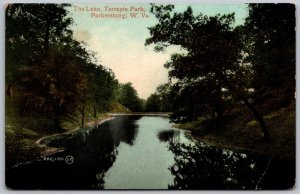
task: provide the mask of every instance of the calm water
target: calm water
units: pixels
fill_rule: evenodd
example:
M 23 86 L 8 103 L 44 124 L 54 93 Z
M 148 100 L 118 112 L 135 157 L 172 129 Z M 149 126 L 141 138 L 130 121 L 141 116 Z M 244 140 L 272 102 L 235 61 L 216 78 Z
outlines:
M 295 161 L 281 160 L 275 157 L 259 156 L 211 147 L 201 142 L 193 141 L 190 135 L 182 130 L 172 128 L 168 118 L 151 116 L 119 116 L 114 119 L 93 128 L 79 130 L 73 133 L 54 137 L 46 140 L 47 146 L 65 148 L 62 152 L 43 157 L 36 161 L 11 168 L 6 170 L 6 183 L 9 188 L 18 189 L 136 189 L 283 189 L 290 188 L 294 185 L 295 175 Z

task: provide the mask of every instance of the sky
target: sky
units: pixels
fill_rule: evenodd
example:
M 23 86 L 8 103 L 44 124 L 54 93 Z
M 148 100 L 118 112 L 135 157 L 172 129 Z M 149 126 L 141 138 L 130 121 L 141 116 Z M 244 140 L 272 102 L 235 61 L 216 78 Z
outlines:
M 170 55 L 179 49 L 174 47 L 163 52 L 158 53 L 153 50 L 154 45 L 144 46 L 145 40 L 150 37 L 148 27 L 154 26 L 157 22 L 156 18 L 149 12 L 150 8 L 150 4 L 75 4 L 69 8 L 71 16 L 72 16 L 76 25 L 73 27 L 74 33 L 74 38 L 79 41 L 85 41 L 89 50 L 96 52 L 96 56 L 102 65 L 112 69 L 118 81 L 122 83 L 131 82 L 136 90 L 140 98 L 147 99 L 151 93 L 155 92 L 157 86 L 168 81 L 168 72 L 163 65 L 170 59 Z M 201 13 L 205 15 L 212 16 L 218 14 L 227 14 L 235 11 L 236 25 L 242 24 L 248 13 L 246 4 L 189 4 L 192 8 L 195 16 Z M 101 14 L 113 13 L 114 14 L 126 14 L 128 19 L 102 18 L 92 17 L 92 13 Z M 175 4 L 175 11 L 181 12 L 187 9 L 188 4 L 179 4 Z M 132 19 L 129 12 L 132 7 L 135 9 L 142 8 L 144 11 L 139 10 L 134 13 L 138 13 L 138 17 Z M 128 8 L 128 11 L 121 12 L 114 8 Z M 102 10 L 92 11 L 94 7 Z M 142 17 L 142 13 L 147 15 L 150 17 Z

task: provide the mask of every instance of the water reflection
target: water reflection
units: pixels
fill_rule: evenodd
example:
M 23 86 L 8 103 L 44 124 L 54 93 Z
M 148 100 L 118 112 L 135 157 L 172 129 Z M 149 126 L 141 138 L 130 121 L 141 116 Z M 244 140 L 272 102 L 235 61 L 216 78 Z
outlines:
M 42 142 L 52 147 L 64 148 L 64 151 L 50 155 L 32 163 L 24 164 L 6 170 L 6 183 L 9 188 L 18 189 L 77 189 L 168 189 L 273 189 L 282 189 L 291 188 L 295 182 L 295 161 L 282 160 L 275 158 L 270 162 L 270 157 L 264 157 L 257 155 L 241 153 L 209 146 L 203 143 L 191 141 L 182 130 L 172 129 L 169 119 L 158 117 L 122 116 L 118 117 L 103 124 L 95 127 L 78 130 L 74 133 L 55 136 L 46 139 Z
M 118 145 L 119 145 L 120 142 L 128 143 L 127 144 L 132 146 L 133 145 L 137 135 L 138 131 L 138 127 L 135 122 L 141 118 L 141 116 L 119 116 L 115 118 L 113 122 L 109 122 L 109 127 L 111 130 L 113 134 L 115 142 L 114 143 Z
M 168 142 L 162 142 L 157 138 L 158 134 L 164 134 L 170 132 L 172 135 L 177 134 L 181 131 L 177 129 L 177 133 L 170 130 L 172 124 L 170 123 L 168 118 L 148 116 L 144 116 L 135 123 L 138 127 L 138 133 L 133 146 L 123 143 L 118 147 L 119 153 L 114 164 L 107 172 L 104 178 L 105 182 L 105 189 L 167 189 L 169 184 L 173 183 L 173 176 L 167 168 L 174 163 L 174 155 L 168 148 Z M 175 139 L 181 140 L 181 142 L 186 140 L 183 135 Z
M 44 143 L 51 147 L 63 147 L 65 151 L 50 155 L 32 163 L 20 165 L 16 167 L 6 170 L 6 183 L 9 188 L 20 189 L 102 189 L 104 186 L 103 178 L 105 173 L 113 164 L 118 154 L 117 148 L 121 142 L 131 145 L 133 145 L 138 132 L 137 126 L 135 125 L 135 121 L 141 117 L 131 117 L 121 116 L 123 117 L 118 117 L 94 128 L 76 130 L 76 132 L 52 137 L 44 140 Z M 74 161 L 72 164 L 66 163 L 66 157 L 72 156 Z
M 271 162 L 276 166 L 275 169 L 266 169 L 269 170 L 268 174 L 273 173 L 273 177 L 262 176 L 267 166 L 269 158 L 267 157 L 249 155 L 244 153 L 234 152 L 229 150 L 208 146 L 200 142 L 199 142 L 194 145 L 188 145 L 175 143 L 171 143 L 169 148 L 175 155 L 175 164 L 170 167 L 169 169 L 174 176 L 174 184 L 169 185 L 169 189 L 251 189 L 272 189 L 276 188 L 285 189 L 293 187 L 294 178 L 293 173 L 296 170 L 292 163 L 285 163 L 279 159 L 275 159 Z M 284 168 L 286 173 L 278 172 L 278 168 Z M 278 183 L 277 185 L 266 183 L 271 180 Z M 263 179 L 262 183 L 258 180 Z
M 170 130 L 165 130 L 158 132 L 157 136 L 160 141 L 163 142 L 177 142 L 178 144 L 180 136 L 180 132 L 181 131 L 172 129 Z

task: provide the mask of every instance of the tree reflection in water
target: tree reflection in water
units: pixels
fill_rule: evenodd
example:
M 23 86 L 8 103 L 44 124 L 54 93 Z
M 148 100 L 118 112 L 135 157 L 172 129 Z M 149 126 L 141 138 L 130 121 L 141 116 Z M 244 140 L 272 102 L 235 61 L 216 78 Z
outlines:
M 6 170 L 6 184 L 9 188 L 18 189 L 103 189 L 104 185 L 104 181 L 103 179 L 105 174 L 115 161 L 118 153 L 117 148 L 122 141 L 132 146 L 138 131 L 135 121 L 141 117 L 131 117 L 118 117 L 112 120 L 91 128 L 80 129 L 72 133 L 55 136 L 45 139 L 44 142 L 47 146 L 53 147 L 64 148 L 64 152 L 55 153 L 48 156 L 43 159 L 35 161 L 31 163 L 23 164 L 13 168 Z M 65 161 L 66 156 L 72 156 L 74 159 L 74 163 L 68 165 Z M 48 160 L 53 159 L 53 161 Z
M 112 131 L 113 136 L 114 140 L 114 144 L 120 145 L 118 144 L 121 142 L 123 142 L 128 144 L 129 145 L 133 145 L 136 138 L 138 131 L 138 126 L 134 123 L 142 117 L 138 115 L 132 115 L 130 116 L 119 116 L 115 118 L 112 122 L 108 122 L 110 130 Z
M 255 162 L 255 159 L 254 159 L 245 154 L 231 151 L 224 149 L 219 149 L 215 147 L 208 146 L 200 142 L 193 145 L 188 145 L 176 143 L 171 143 L 169 148 L 175 155 L 175 164 L 169 168 L 172 174 L 175 176 L 173 185 L 169 185 L 169 189 L 254 189 L 264 167 Z
M 174 143 L 175 142 L 179 142 L 179 138 L 180 132 L 179 130 L 175 130 L 171 129 L 172 130 L 165 130 L 158 132 L 157 136 L 160 141 L 163 142 L 170 142 Z
M 8 188 L 21 189 L 103 189 L 105 184 L 104 179 L 105 174 L 111 167 L 116 160 L 120 143 L 123 142 L 129 145 L 132 149 L 138 145 L 135 140 L 139 131 L 138 127 L 135 123 L 140 117 L 120 117 L 95 127 L 86 129 L 81 129 L 69 134 L 54 136 L 43 141 L 47 145 L 53 147 L 63 147 L 64 151 L 47 156 L 49 159 L 63 159 L 52 161 L 41 159 L 31 163 L 23 164 L 6 170 L 6 184 Z M 284 189 L 291 188 L 295 182 L 295 160 L 282 160 L 274 157 L 268 166 L 269 158 L 251 154 L 246 154 L 209 146 L 203 143 L 191 141 L 189 145 L 180 143 L 185 142 L 184 138 L 180 140 L 180 131 L 168 128 L 158 129 L 157 137 L 161 142 L 165 142 L 168 146 L 170 151 L 169 155 L 170 159 L 164 168 L 170 179 L 165 185 L 173 182 L 170 173 L 175 177 L 172 185 L 169 185 L 169 189 L 253 189 L 257 188 L 270 189 Z M 150 142 L 156 143 L 159 141 L 152 141 L 149 135 L 154 133 L 145 133 L 146 135 L 141 145 L 145 144 L 145 140 L 150 138 Z M 73 163 L 66 163 L 65 157 L 72 156 L 74 160 Z M 152 173 L 153 169 L 143 168 L 142 173 Z M 162 153 L 165 154 L 166 146 L 162 146 Z M 138 162 L 142 153 L 134 159 Z M 123 179 L 130 179 L 125 174 Z M 154 156 L 152 161 L 156 162 L 155 153 Z M 148 143 L 149 149 L 152 149 L 151 144 Z M 170 165 L 169 169 L 170 174 L 166 168 Z M 145 151 L 145 157 L 149 156 Z M 146 132 L 147 128 L 140 133 Z
M 106 124 L 110 127 L 105 127 L 105 129 L 109 128 L 111 130 L 105 130 L 107 131 L 111 134 L 111 138 L 108 145 L 102 145 L 99 147 L 106 148 L 110 148 L 106 153 L 101 155 L 103 161 L 106 161 L 106 165 L 102 165 L 98 170 L 96 176 L 96 183 L 92 185 L 93 190 L 94 189 L 103 189 L 105 184 L 104 179 L 105 174 L 108 170 L 113 164 L 115 162 L 116 156 L 118 153 L 117 147 L 119 146 L 120 142 L 123 142 L 127 144 L 132 146 L 133 145 L 136 138 L 138 132 L 138 128 L 136 124 L 135 125 L 135 121 L 141 118 L 141 116 L 119 116 L 114 119 L 113 122 L 109 122 Z M 105 141 L 110 138 L 108 137 L 103 137 L 103 136 L 96 139 L 100 139 Z M 99 126 L 103 128 L 103 124 Z

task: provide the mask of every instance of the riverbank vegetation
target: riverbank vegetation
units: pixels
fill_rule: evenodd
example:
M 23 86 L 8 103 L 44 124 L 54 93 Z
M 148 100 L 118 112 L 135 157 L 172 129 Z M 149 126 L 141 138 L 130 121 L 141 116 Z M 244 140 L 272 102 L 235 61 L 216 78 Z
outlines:
M 8 165 L 27 160 L 38 155 L 38 149 L 35 145 L 35 141 L 43 136 L 73 130 L 79 127 L 83 127 L 89 122 L 105 118 L 107 112 L 121 112 L 140 111 L 141 107 L 140 102 L 141 101 L 131 83 L 119 83 L 111 69 L 100 63 L 95 56 L 94 52 L 89 50 L 86 43 L 75 40 L 73 36 L 73 20 L 66 9 L 71 5 L 65 4 L 9 4 L 6 8 L 6 35 L 5 44 L 6 50 L 5 54 L 6 60 L 6 100 L 5 128 L 6 140 L 6 156 Z
M 295 147 L 296 143 L 295 132 L 295 103 L 292 104 L 284 108 L 274 111 L 267 115 L 262 116 L 271 134 L 272 140 L 265 142 L 261 139 L 261 132 L 258 123 L 254 120 L 252 115 L 248 113 L 241 114 L 237 112 L 234 117 L 232 114 L 231 120 L 227 125 L 222 128 L 212 131 L 204 119 L 198 118 L 200 119 L 187 123 L 175 124 L 174 127 L 184 129 L 190 130 L 194 138 L 202 141 L 210 145 L 227 148 L 235 150 L 246 150 L 255 153 L 272 156 L 277 156 L 282 158 L 291 159 L 295 158 Z M 241 110 L 247 112 L 247 109 Z
M 156 102 L 157 109 L 161 110 L 161 104 L 167 101 L 173 114 L 170 118 L 176 123 L 181 123 L 179 127 L 188 128 L 201 139 L 220 146 L 226 146 L 249 149 L 258 151 L 263 149 L 264 153 L 294 156 L 295 150 L 295 6 L 291 4 L 248 4 L 249 14 L 243 25 L 236 25 L 234 13 L 225 15 L 208 16 L 194 13 L 190 6 L 182 13 L 174 12 L 174 5 L 152 5 L 151 11 L 159 21 L 156 25 L 149 28 L 151 36 L 146 40 L 146 45 L 155 44 L 155 51 L 163 51 L 169 46 L 178 46 L 183 52 L 174 53 L 165 65 L 169 73 L 169 83 L 165 84 L 164 96 L 159 89 L 151 97 L 151 102 Z

